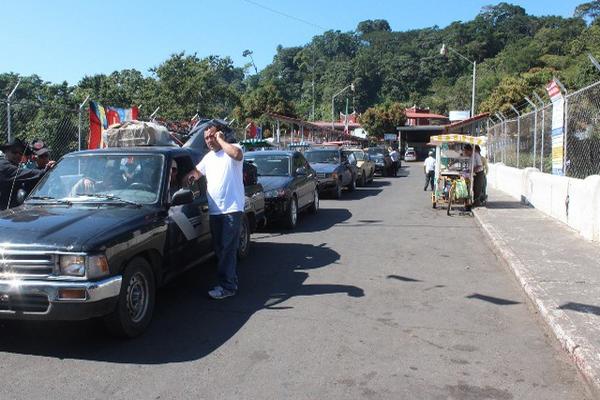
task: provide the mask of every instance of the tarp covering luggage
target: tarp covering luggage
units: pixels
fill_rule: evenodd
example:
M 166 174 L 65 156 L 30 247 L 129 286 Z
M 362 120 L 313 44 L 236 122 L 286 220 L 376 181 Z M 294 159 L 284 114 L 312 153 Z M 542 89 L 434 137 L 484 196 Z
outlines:
M 175 144 L 167 128 L 156 123 L 140 121 L 128 121 L 121 124 L 116 124 L 111 126 L 103 132 L 103 141 L 106 147 L 124 147 L 147 146 L 173 146 Z

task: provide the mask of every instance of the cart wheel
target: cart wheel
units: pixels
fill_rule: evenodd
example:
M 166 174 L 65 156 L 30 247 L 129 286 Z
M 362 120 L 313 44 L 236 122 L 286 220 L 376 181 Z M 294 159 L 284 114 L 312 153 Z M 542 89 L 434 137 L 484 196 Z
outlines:
M 450 215 L 454 193 L 455 188 L 454 185 L 452 185 L 448 193 L 448 200 L 447 215 L 450 216 Z
M 436 202 L 432 202 L 432 208 L 435 209 L 437 208 L 437 206 Z

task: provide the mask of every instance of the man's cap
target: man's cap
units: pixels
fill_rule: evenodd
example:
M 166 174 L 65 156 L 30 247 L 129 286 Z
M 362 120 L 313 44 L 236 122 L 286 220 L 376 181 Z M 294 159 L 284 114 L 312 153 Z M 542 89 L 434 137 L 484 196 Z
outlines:
M 0 150 L 4 152 L 7 150 L 14 148 L 21 148 L 24 153 L 27 148 L 28 150 L 28 145 L 24 142 L 19 139 L 15 138 L 14 138 L 9 142 L 5 144 L 1 145 L 0 146 Z
M 429 156 L 433 156 L 434 154 L 434 152 L 433 151 L 429 151 L 428 154 Z

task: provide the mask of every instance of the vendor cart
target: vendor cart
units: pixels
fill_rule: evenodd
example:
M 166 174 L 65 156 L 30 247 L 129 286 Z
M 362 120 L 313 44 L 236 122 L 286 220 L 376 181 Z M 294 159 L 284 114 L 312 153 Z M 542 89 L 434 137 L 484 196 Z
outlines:
M 469 156 L 463 156 L 463 148 L 466 144 L 483 146 L 486 142 L 487 137 L 483 136 L 478 137 L 458 134 L 446 134 L 431 137 L 429 145 L 436 147 L 435 155 L 436 159 L 434 185 L 434 189 L 431 199 L 433 209 L 441 206 L 447 208 L 447 215 L 450 215 L 451 211 L 454 206 L 460 206 L 469 211 L 473 203 L 473 191 L 474 163 L 475 151 Z

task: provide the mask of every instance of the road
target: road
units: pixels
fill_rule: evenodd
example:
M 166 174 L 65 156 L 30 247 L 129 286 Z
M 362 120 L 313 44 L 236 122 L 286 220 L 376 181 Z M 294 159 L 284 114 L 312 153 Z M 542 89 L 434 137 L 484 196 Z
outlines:
M 301 215 L 297 232 L 282 235 L 275 229 L 255 234 L 252 255 L 240 267 L 241 292 L 236 297 L 219 302 L 209 300 L 205 294 L 214 276 L 214 265 L 194 270 L 160 291 L 154 321 L 146 335 L 131 341 L 118 341 L 107 336 L 99 323 L 0 323 L 0 399 L 76 398 L 97 399 L 481 399 L 589 399 L 576 370 L 560 352 L 530 311 L 516 282 L 489 249 L 472 217 L 456 215 L 448 218 L 443 211 L 431 210 L 428 192 L 422 191 L 423 178 L 419 165 L 404 168 L 402 178 L 377 178 L 373 185 L 345 195 L 342 200 L 322 200 L 319 216 Z

